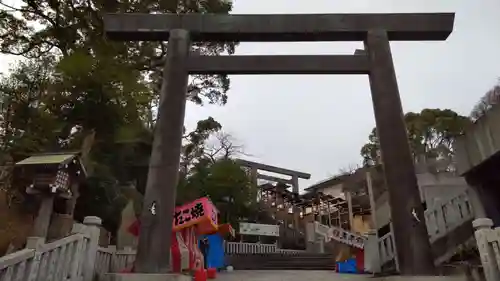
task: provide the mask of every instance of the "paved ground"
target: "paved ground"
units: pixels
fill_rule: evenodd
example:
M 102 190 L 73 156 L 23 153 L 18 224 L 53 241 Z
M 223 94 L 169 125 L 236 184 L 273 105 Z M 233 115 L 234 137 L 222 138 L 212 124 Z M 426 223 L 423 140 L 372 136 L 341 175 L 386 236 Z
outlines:
M 222 272 L 218 274 L 216 281 L 341 281 L 345 280 L 350 281 L 361 281 L 370 280 L 369 275 L 367 276 L 350 274 L 340 274 L 330 271 L 308 271 L 291 270 L 287 271 L 279 270 L 263 270 L 259 271 L 255 270 L 250 271 L 240 270 L 239 271 L 227 272 Z
M 256 270 L 250 271 L 240 270 L 242 271 L 222 272 L 217 275 L 216 281 L 345 281 L 408 281 L 466 281 L 466 276 L 429 277 L 405 277 L 399 276 L 374 278 L 369 275 L 345 274 L 340 274 L 330 271 L 308 271 L 291 270 L 287 271 L 279 270 Z

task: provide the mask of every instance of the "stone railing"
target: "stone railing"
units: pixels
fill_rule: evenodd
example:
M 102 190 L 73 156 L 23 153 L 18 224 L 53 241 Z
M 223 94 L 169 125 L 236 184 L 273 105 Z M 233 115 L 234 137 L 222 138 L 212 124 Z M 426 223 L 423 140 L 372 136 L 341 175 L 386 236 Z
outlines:
M 116 273 L 130 268 L 135 260 L 136 251 L 129 248 L 117 250 L 115 246 L 98 247 L 101 221 L 98 217 L 86 217 L 83 224 L 75 224 L 71 235 L 50 243 L 44 243 L 44 238 L 34 237 L 28 238 L 27 248 L 0 258 L 0 281 L 88 281 L 103 280 L 106 273 Z M 275 244 L 267 244 L 232 242 L 225 242 L 225 253 L 230 254 L 263 254 L 272 253 L 286 255 L 295 255 L 305 251 L 282 249 Z
M 433 242 L 447 235 L 456 228 L 470 221 L 474 218 L 474 213 L 469 197 L 471 190 L 468 189 L 454 197 L 425 211 L 424 213 L 430 241 Z M 370 260 L 369 264 L 377 270 L 384 264 L 395 259 L 397 267 L 396 249 L 392 233 L 392 226 L 391 231 L 382 237 L 377 238 L 375 233 L 368 233 L 367 243 L 376 243 L 376 246 L 370 245 L 365 251 L 365 260 Z
M 391 231 L 378 239 L 378 245 L 379 257 L 382 264 L 383 264 L 396 258 L 396 250 L 393 238 L 392 231 Z
M 97 251 L 96 262 L 96 266 L 95 270 L 96 274 L 99 278 L 99 280 L 103 280 L 105 274 L 110 273 L 117 273 L 122 271 L 126 269 L 130 269 L 134 263 L 136 255 L 136 251 L 129 247 L 121 250 L 117 250 L 115 246 L 108 246 L 107 248 L 99 247 Z
M 28 238 L 26 249 L 10 254 L 0 258 L 0 280 L 5 281 L 30 281 L 34 280 L 45 281 L 92 281 L 94 277 L 94 273 L 95 259 L 98 246 L 100 219 L 96 217 L 86 217 L 84 223 L 86 227 L 69 236 L 47 244 L 44 243 L 44 238 L 36 237 Z
M 431 243 L 442 237 L 446 236 L 448 233 L 464 223 L 473 219 L 474 217 L 474 212 L 469 198 L 470 188 L 461 193 L 445 202 L 444 202 L 425 211 L 425 215 L 426 223 Z
M 496 281 L 500 280 L 500 227 L 493 228 L 493 221 L 488 218 L 479 218 L 473 221 L 473 226 L 475 230 L 475 235 L 476 241 L 480 256 L 484 274 L 487 281 Z

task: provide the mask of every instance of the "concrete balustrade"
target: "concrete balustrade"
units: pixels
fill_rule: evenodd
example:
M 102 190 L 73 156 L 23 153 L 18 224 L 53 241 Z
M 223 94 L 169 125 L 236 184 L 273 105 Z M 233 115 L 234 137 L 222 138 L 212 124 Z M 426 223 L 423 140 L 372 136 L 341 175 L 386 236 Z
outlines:
M 40 280 L 63 281 L 93 281 L 95 264 L 99 237 L 99 227 L 101 224 L 101 219 L 97 217 L 86 217 L 84 221 L 85 227 L 75 227 L 76 232 L 68 236 L 50 243 L 45 243 L 45 239 L 41 237 L 29 237 L 26 249 L 10 254 L 0 258 L 0 280 L 5 281 L 35 281 Z

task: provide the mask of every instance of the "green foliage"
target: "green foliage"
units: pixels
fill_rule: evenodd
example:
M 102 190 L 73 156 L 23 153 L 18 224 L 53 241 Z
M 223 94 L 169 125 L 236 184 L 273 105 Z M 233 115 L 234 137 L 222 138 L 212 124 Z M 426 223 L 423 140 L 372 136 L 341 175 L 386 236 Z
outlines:
M 471 111 L 470 116 L 472 120 L 477 120 L 486 114 L 493 106 L 497 106 L 497 105 L 500 101 L 500 79 L 490 90 L 485 93 Z
M 88 158 L 89 170 L 93 172 L 79 203 L 80 216 L 91 214 L 102 216 L 111 231 L 117 225 L 116 214 L 120 204 L 114 198 L 120 198 L 120 185 L 125 182 L 137 180 L 137 174 L 129 167 L 135 164 L 148 162 L 156 112 L 155 108 L 159 99 L 157 93 L 161 83 L 161 60 L 165 55 L 168 47 L 166 42 L 112 42 L 103 35 L 102 15 L 111 12 L 170 13 L 228 13 L 232 9 L 230 2 L 219 0 L 202 1 L 174 0 L 117 1 L 113 0 L 64 1 L 60 0 L 19 0 L 13 7 L 0 1 L 0 53 L 18 55 L 22 61 L 7 75 L 0 79 L 0 140 L 1 152 L 16 160 L 35 152 L 69 149 L 80 149 L 82 142 L 91 132 L 95 133 Z M 227 101 L 229 77 L 218 75 L 200 75 L 192 77 L 187 99 L 198 104 L 209 103 L 224 105 Z M 186 132 L 183 165 L 189 169 L 203 153 L 203 144 L 210 134 L 219 130 L 221 126 L 212 117 L 199 123 L 195 132 Z M 218 55 L 224 52 L 233 54 L 236 43 L 194 43 L 193 50 L 204 55 Z
M 405 120 L 410 146 L 413 156 L 424 155 L 429 158 L 448 157 L 452 157 L 454 153 L 453 145 L 455 138 L 462 134 L 470 121 L 467 117 L 460 115 L 449 109 L 424 109 L 419 113 L 408 112 L 405 116 Z M 369 141 L 361 149 L 361 153 L 364 165 L 373 165 L 381 163 L 379 147 L 379 141 L 377 135 L 376 128 L 374 128 L 369 136 Z
M 213 162 L 205 158 L 200 161 L 192 170 L 191 174 L 181 184 L 178 189 L 178 204 L 182 204 L 207 195 L 217 207 L 221 213 L 221 217 L 224 222 L 230 222 L 234 227 L 241 218 L 247 218 L 252 216 L 256 210 L 257 206 L 257 188 L 252 182 L 244 170 L 236 163 L 230 159 L 219 159 Z
M 103 226 L 109 230 L 115 230 L 118 228 L 121 221 L 121 210 L 126 206 L 127 198 L 120 192 L 120 188 L 115 178 L 111 176 L 111 173 L 102 173 L 105 168 L 103 169 L 98 169 L 96 174 L 88 178 L 85 184 L 80 189 L 80 196 L 74 211 L 74 216 L 76 220 L 82 221 L 85 216 L 99 216 L 103 221 Z
M 165 55 L 168 45 L 164 42 L 113 42 L 105 39 L 102 21 L 103 14 L 108 13 L 133 12 L 144 13 L 229 13 L 233 7 L 229 1 L 212 0 L 208 1 L 174 0 L 117 1 L 113 0 L 66 1 L 58 0 L 23 0 L 15 6 L 0 3 L 0 20 L 0 52 L 23 56 L 27 58 L 38 58 L 49 54 L 60 58 L 58 69 L 65 77 L 66 87 L 75 84 L 85 84 L 91 81 L 95 83 L 101 82 L 106 90 L 121 90 L 114 93 L 127 96 L 144 87 L 153 88 L 159 84 L 161 75 L 159 60 Z M 226 92 L 229 88 L 229 80 L 227 76 L 215 75 L 199 75 L 193 77 L 188 94 L 189 99 L 200 104 L 206 101 L 210 103 L 223 104 L 227 102 Z M 217 55 L 223 52 L 234 53 L 235 43 L 195 43 L 192 50 L 205 55 Z
M 197 159 L 201 158 L 204 154 L 206 149 L 206 142 L 212 134 L 220 131 L 222 127 L 221 124 L 211 117 L 208 117 L 207 119 L 199 121 L 195 130 L 189 133 L 184 137 L 185 141 L 185 144 L 182 151 L 181 174 L 185 176 L 188 174 L 189 170 L 197 161 Z
M 51 114 L 47 105 L 52 98 L 46 93 L 53 79 L 49 70 L 52 66 L 49 58 L 40 60 L 21 62 L 13 69 L 11 74 L 0 80 L 1 126 L 1 131 L 0 146 L 3 152 L 14 156 L 14 160 L 24 157 L 30 153 L 40 151 L 40 147 L 45 147 L 53 145 L 62 126 L 57 117 Z

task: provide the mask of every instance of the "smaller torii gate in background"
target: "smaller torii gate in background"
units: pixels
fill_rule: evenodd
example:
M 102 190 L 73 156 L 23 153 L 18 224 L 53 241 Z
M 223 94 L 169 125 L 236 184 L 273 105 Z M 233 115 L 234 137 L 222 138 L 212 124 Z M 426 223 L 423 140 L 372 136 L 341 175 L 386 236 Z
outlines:
M 103 17 L 106 34 L 111 40 L 134 41 L 168 41 L 168 49 L 158 111 L 158 115 L 146 190 L 136 265 L 137 273 L 161 273 L 169 271 L 171 230 L 178 176 L 188 80 L 189 74 L 364 74 L 369 76 L 374 112 L 384 167 L 384 175 L 389 194 L 396 249 L 400 272 L 404 275 L 433 275 L 435 270 L 411 153 L 404 121 L 402 108 L 389 41 L 446 40 L 453 29 L 454 13 L 433 14 L 324 14 L 256 15 L 178 14 L 110 14 Z M 364 41 L 365 51 L 354 55 L 272 56 L 198 56 L 190 54 L 191 41 L 235 42 L 358 41 Z
M 251 161 L 240 159 L 236 159 L 236 162 L 242 166 L 250 169 L 251 180 L 256 184 L 258 179 L 265 180 L 292 186 L 292 192 L 298 195 L 299 193 L 299 179 L 310 179 L 311 175 L 307 173 L 269 165 Z M 293 207 L 293 223 L 296 229 L 299 224 L 300 211 L 298 207 Z M 277 177 L 260 173 L 259 174 L 259 170 L 270 172 L 286 176 L 290 176 L 290 179 L 286 179 L 281 177 Z
M 311 175 L 307 173 L 302 172 L 279 167 L 269 165 L 251 161 L 240 159 L 236 159 L 236 162 L 242 166 L 250 169 L 252 181 L 256 183 L 258 179 L 266 180 L 279 183 L 290 185 L 292 186 L 292 192 L 299 194 L 299 186 L 298 179 L 310 179 Z M 282 178 L 259 173 L 258 170 L 261 170 L 292 177 L 289 179 Z

